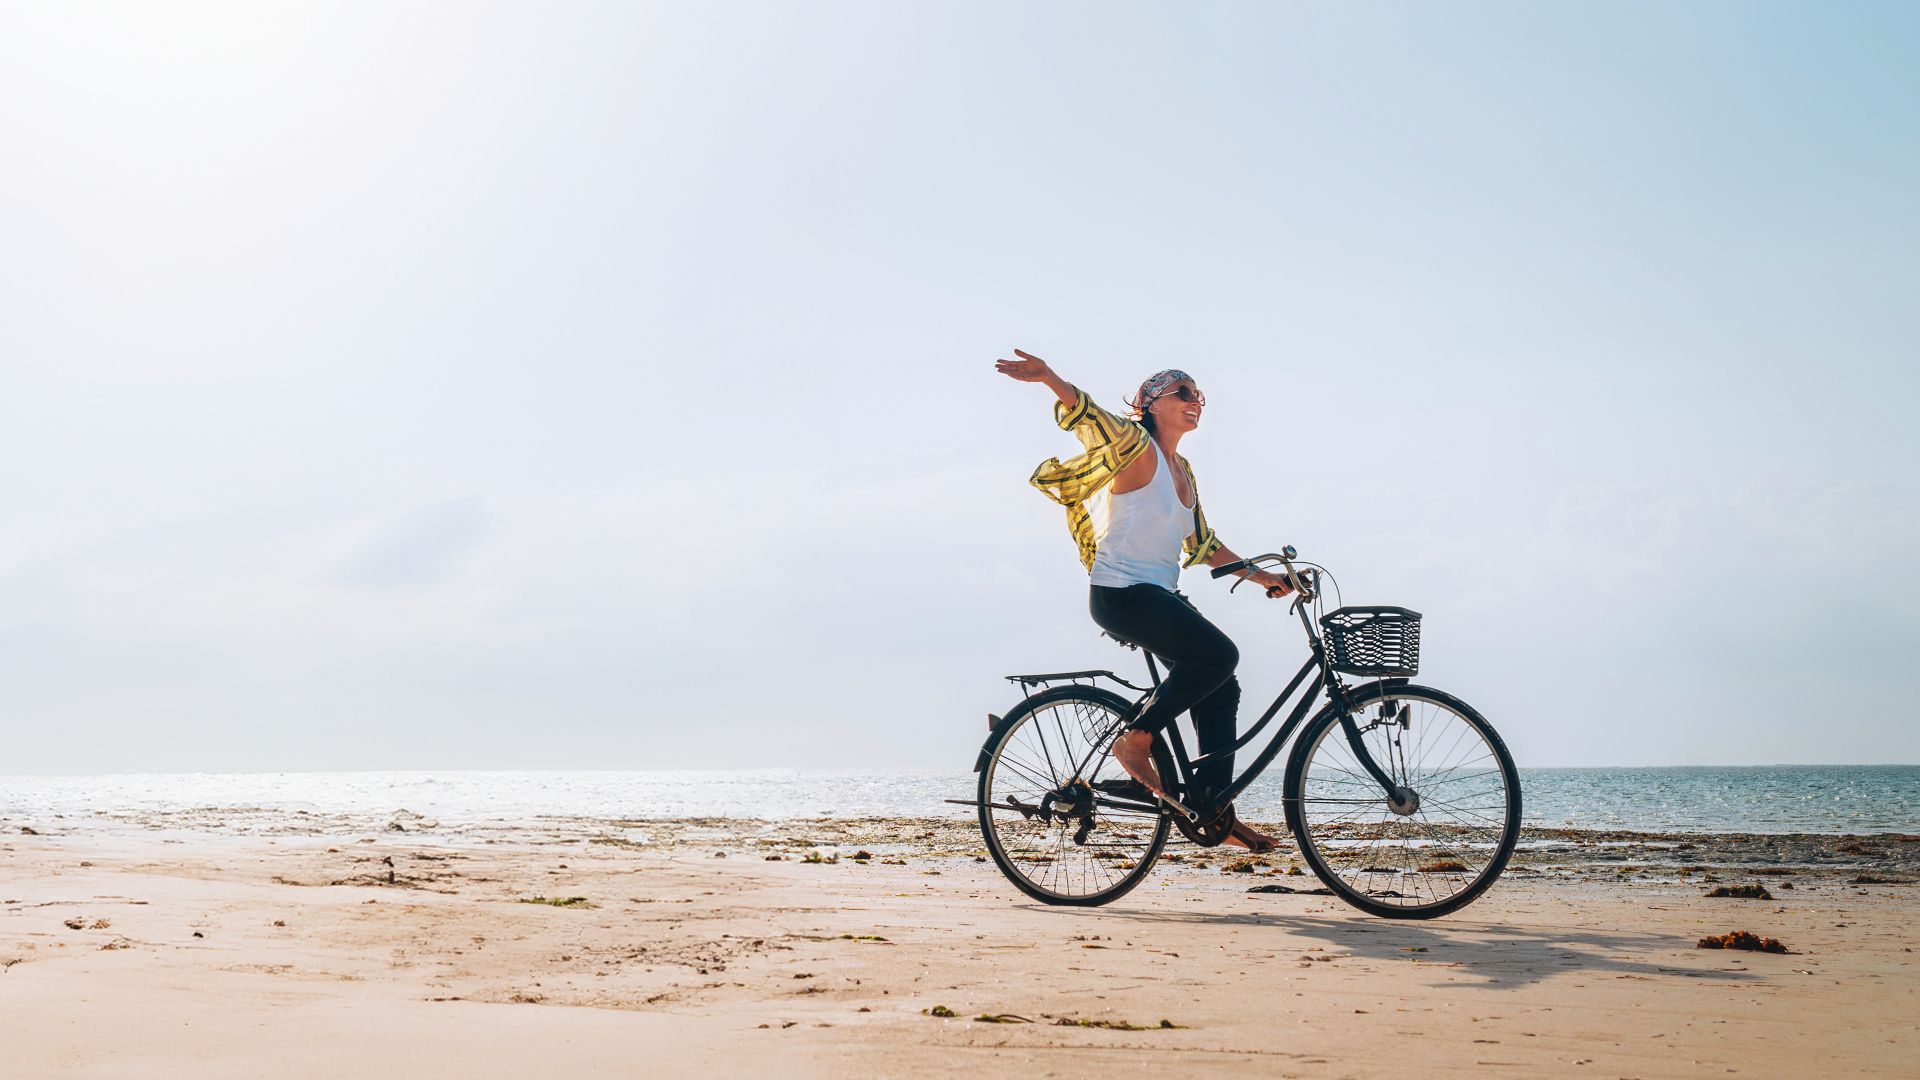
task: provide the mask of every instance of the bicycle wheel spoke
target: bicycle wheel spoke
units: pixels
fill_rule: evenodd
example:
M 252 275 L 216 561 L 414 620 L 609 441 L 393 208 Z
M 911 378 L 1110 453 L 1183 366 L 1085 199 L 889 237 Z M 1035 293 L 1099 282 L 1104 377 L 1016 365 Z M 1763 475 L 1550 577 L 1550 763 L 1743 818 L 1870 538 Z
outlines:
M 1503 824 L 1496 819 L 1469 809 L 1451 805 L 1436 800 L 1438 804 L 1453 812 L 1476 818 L 1490 826 L 1497 826 Z M 1488 807 L 1482 809 L 1496 809 Z
M 1046 762 L 1048 775 L 1058 780 L 1061 776 L 1059 768 L 1054 761 L 1048 746 L 1045 729 L 1036 725 L 1033 729 L 1035 738 L 1039 744 L 1043 758 Z
M 1018 772 L 1028 779 L 1028 781 L 1037 785 L 1040 792 L 1046 792 L 1059 785 L 1060 781 L 1035 771 L 1037 767 L 1018 759 L 1003 755 L 1002 762 L 1014 771 Z
M 1425 774 L 1422 778 L 1422 783 L 1428 786 L 1439 784 L 1455 783 L 1487 776 L 1499 776 L 1501 771 L 1497 768 L 1484 770 L 1462 776 L 1452 775 L 1460 769 L 1479 762 L 1480 757 L 1471 761 L 1461 763 L 1442 772 Z

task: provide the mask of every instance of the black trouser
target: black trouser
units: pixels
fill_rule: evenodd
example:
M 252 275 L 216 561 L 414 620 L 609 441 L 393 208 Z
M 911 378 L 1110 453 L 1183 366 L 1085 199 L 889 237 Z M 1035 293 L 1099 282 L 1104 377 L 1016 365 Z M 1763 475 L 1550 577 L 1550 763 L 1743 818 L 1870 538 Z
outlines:
M 1239 657 L 1236 645 L 1221 631 L 1202 616 L 1184 595 L 1148 583 L 1122 588 L 1091 586 L 1090 611 L 1094 622 L 1111 634 L 1148 650 L 1168 667 L 1167 675 L 1129 725 L 1131 729 L 1157 732 L 1190 710 L 1198 737 L 1200 756 L 1230 746 L 1237 735 L 1237 711 L 1242 691 L 1234 673 Z M 1209 760 L 1196 773 L 1192 803 L 1207 807 L 1232 780 L 1232 754 L 1221 754 L 1218 760 Z

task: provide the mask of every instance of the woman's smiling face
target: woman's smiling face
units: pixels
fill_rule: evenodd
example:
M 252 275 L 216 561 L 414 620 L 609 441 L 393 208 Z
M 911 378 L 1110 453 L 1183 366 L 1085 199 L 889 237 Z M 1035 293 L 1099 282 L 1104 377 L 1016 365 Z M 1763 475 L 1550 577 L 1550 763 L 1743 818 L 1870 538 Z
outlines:
M 1181 380 L 1168 388 L 1151 402 L 1148 411 L 1152 415 L 1156 430 L 1172 433 L 1182 433 L 1196 429 L 1205 406 L 1205 398 L 1191 380 Z

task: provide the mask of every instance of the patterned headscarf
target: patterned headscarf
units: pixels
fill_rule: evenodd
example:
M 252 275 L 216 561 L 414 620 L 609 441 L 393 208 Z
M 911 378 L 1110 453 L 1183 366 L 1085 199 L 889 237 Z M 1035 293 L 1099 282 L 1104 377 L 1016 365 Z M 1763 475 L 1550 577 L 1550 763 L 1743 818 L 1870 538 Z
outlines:
M 1166 369 L 1147 378 L 1141 385 L 1136 396 L 1128 404 L 1138 413 L 1144 414 L 1154 400 L 1163 395 L 1173 386 L 1182 381 L 1194 381 L 1188 373 L 1178 369 Z

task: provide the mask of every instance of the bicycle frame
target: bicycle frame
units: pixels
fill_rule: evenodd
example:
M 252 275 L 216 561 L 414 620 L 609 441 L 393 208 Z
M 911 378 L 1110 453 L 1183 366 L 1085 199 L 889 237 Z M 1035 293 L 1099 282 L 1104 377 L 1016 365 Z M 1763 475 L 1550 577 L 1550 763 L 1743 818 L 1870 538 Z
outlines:
M 1215 798 L 1218 804 L 1230 803 L 1267 769 L 1311 713 L 1325 688 L 1329 704 L 1340 710 L 1342 730 L 1359 763 L 1373 777 L 1389 800 L 1397 797 L 1400 788 L 1369 754 L 1348 702 L 1353 692 L 1327 662 L 1326 645 L 1308 617 L 1306 603 L 1295 603 L 1294 608 L 1309 641 L 1311 656 L 1256 722 L 1229 746 L 1198 758 L 1189 758 L 1177 724 L 1169 724 L 1164 730 L 1183 790 L 1189 790 L 1196 769 L 1211 759 L 1236 753 L 1256 739 L 1311 674 L 1313 679 L 1278 730 L 1249 767 Z M 1111 753 L 1111 737 L 1103 739 L 1097 763 L 1091 750 L 1076 775 L 1090 775 L 1087 766 L 1099 767 Z M 1146 656 L 1154 690 L 1162 682 L 1151 653 Z M 1142 701 L 1151 695 L 1151 689 L 1138 700 Z

